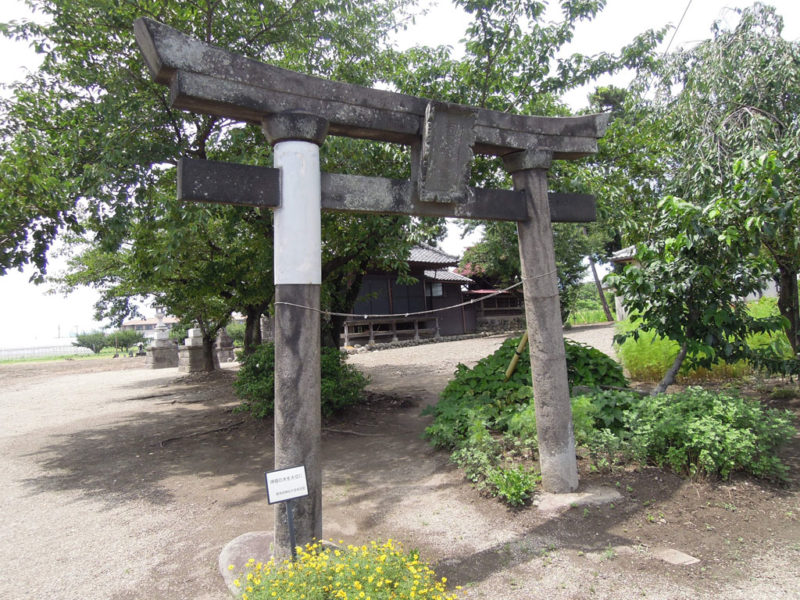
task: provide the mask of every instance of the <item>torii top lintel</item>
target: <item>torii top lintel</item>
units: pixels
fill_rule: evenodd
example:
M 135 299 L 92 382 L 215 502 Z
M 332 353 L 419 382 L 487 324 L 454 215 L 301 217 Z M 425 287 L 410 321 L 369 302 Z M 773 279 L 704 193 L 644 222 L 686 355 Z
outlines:
M 421 139 L 430 100 L 422 98 L 309 76 L 259 62 L 202 42 L 156 21 L 140 17 L 134 24 L 136 40 L 156 81 L 169 86 L 172 105 L 178 108 L 259 124 L 270 115 L 287 111 L 307 112 L 325 118 L 329 123 L 329 134 L 413 145 Z M 475 114 L 473 152 L 500 156 L 523 150 L 545 148 L 552 151 L 554 159 L 574 159 L 596 153 L 598 140 L 606 130 L 607 115 L 599 114 L 575 117 L 522 116 L 484 109 L 463 107 Z

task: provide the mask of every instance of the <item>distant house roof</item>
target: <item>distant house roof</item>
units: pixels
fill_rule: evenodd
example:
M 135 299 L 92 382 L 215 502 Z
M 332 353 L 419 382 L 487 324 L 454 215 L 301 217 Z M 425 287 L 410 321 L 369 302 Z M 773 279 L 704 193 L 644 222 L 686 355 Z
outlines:
M 426 279 L 450 283 L 451 282 L 466 284 L 473 283 L 472 279 L 463 276 L 457 273 L 444 269 L 437 270 L 425 270 L 424 275 Z
M 636 251 L 636 247 L 632 245 L 612 253 L 610 257 L 610 261 L 617 263 L 625 263 L 633 261 L 635 259 Z
M 430 265 L 447 266 L 456 266 L 458 263 L 458 258 L 426 244 L 418 244 L 411 249 L 408 261 L 410 263 L 414 263 Z
M 127 320 L 123 322 L 122 327 L 148 326 L 150 325 L 154 326 L 157 325 L 158 321 L 156 318 L 149 318 L 147 319 L 139 319 Z M 162 319 L 165 324 L 176 324 L 180 320 L 174 317 L 166 316 Z

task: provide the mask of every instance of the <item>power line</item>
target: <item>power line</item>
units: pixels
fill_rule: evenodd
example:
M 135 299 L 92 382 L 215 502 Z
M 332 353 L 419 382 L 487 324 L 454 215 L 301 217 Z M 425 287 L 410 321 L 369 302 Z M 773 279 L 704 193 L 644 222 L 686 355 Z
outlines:
M 671 38 L 664 52 L 663 56 L 665 56 L 669 50 L 677 34 L 692 3 L 692 0 L 688 0 L 688 2 L 679 22 L 675 29 Z
M 556 271 L 550 271 L 536 276 L 532 278 L 522 278 L 522 280 L 503 289 L 492 293 L 480 298 L 476 298 L 462 303 L 441 308 L 421 311 L 390 314 L 356 314 L 335 312 L 293 303 L 280 301 L 274 303 L 275 306 L 280 305 L 294 307 L 319 313 L 326 316 L 335 316 L 353 319 L 386 318 L 402 317 L 406 318 L 416 316 L 432 314 L 479 303 L 507 292 L 523 284 L 525 280 L 537 279 L 547 277 L 556 273 Z

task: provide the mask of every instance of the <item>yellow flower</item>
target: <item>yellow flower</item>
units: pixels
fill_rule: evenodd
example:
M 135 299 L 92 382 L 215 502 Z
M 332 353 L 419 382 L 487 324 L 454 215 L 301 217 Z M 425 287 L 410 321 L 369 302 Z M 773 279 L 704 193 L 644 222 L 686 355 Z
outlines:
M 239 579 L 238 578 L 234 580 L 233 583 L 235 587 L 241 587 L 241 583 Z
M 235 566 L 232 564 L 231 563 L 228 567 L 229 572 L 230 571 L 234 570 Z

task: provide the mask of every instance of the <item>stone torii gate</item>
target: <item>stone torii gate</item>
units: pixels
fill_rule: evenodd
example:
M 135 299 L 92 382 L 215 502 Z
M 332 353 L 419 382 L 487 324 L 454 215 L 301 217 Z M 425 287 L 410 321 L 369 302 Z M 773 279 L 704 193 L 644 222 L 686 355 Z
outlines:
M 169 86 L 171 106 L 260 125 L 274 149 L 274 169 L 196 160 L 182 160 L 178 168 L 179 199 L 274 208 L 275 346 L 275 469 L 306 465 L 309 496 L 296 502 L 295 517 L 298 544 L 322 538 L 321 493 L 320 340 L 321 210 L 517 221 L 533 381 L 543 489 L 556 493 L 576 490 L 578 480 L 552 234 L 551 222 L 589 222 L 596 218 L 592 196 L 572 194 L 547 194 L 547 173 L 553 159 L 572 160 L 595 153 L 606 126 L 606 116 L 554 117 L 522 116 L 423 99 L 402 94 L 320 79 L 261 63 L 201 42 L 148 18 L 135 21 L 135 37 L 156 82 Z M 411 149 L 411 180 L 402 180 L 320 173 L 319 148 L 328 134 L 409 145 Z M 513 178 L 514 190 L 486 190 L 467 186 L 472 153 L 500 156 Z M 290 555 L 286 505 L 277 504 L 275 519 L 275 553 L 280 556 Z

